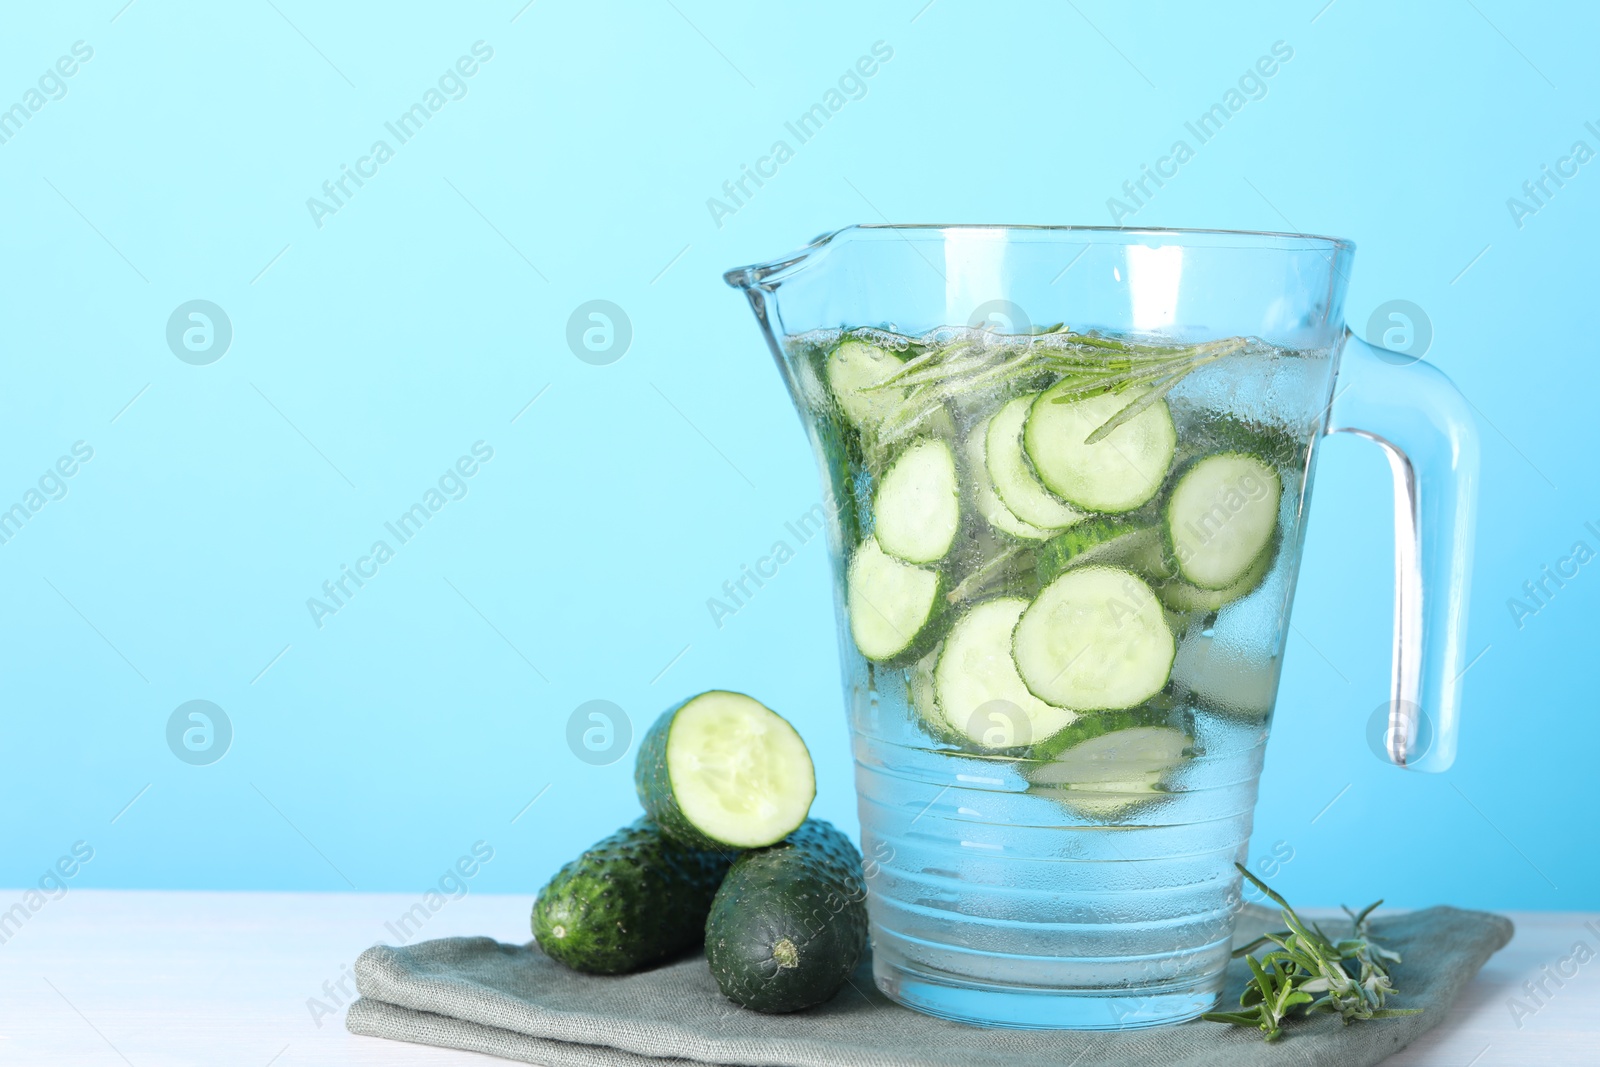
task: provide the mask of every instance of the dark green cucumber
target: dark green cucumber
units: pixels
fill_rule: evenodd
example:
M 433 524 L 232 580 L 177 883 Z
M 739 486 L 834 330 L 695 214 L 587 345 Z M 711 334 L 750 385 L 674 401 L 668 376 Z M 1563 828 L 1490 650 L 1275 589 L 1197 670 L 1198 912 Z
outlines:
M 761 847 L 780 841 L 803 823 L 815 794 L 814 767 L 804 742 L 786 720 L 747 695 L 724 691 L 711 691 L 697 695 L 662 713 L 641 743 L 635 767 L 635 785 L 643 808 L 665 833 L 691 847 L 734 849 Z
M 539 893 L 531 915 L 532 933 L 545 954 L 577 971 L 598 974 L 625 974 L 658 963 L 701 944 L 705 919 L 733 855 L 686 847 L 665 836 L 649 819 L 641 819 L 597 843 L 559 870 Z
M 724 995 L 746 1008 L 765 1013 L 787 1013 L 829 1001 L 852 975 L 864 950 L 867 936 L 866 889 L 859 852 L 849 839 L 829 823 L 812 818 L 777 846 L 744 853 L 732 866 L 716 895 L 705 923 L 705 943 L 710 970 Z

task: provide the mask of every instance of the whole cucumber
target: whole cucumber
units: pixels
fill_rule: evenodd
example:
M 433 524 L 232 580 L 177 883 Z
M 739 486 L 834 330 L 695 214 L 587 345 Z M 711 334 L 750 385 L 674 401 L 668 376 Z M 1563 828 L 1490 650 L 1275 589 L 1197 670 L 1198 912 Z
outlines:
M 830 1000 L 854 972 L 867 940 L 866 888 L 860 854 L 847 836 L 825 821 L 810 819 L 778 845 L 744 853 L 734 862 L 715 897 L 705 927 L 706 952 L 711 971 L 724 995 L 745 1007 L 770 1014 L 797 1011 Z
M 703 942 L 706 915 L 734 855 L 684 846 L 665 836 L 653 822 L 644 818 L 611 834 L 560 869 L 540 891 L 531 915 L 532 931 L 544 953 L 575 970 L 597 974 L 621 974 L 664 961 Z

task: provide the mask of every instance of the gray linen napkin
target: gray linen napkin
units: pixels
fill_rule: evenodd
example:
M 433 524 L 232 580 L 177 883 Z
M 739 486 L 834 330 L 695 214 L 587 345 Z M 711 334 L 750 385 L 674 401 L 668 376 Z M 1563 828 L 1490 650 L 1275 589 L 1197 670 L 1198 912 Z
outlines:
M 743 1010 L 720 996 L 703 956 L 691 956 L 644 973 L 609 978 L 576 974 L 544 956 L 535 945 L 512 946 L 484 938 L 449 938 L 398 948 L 379 945 L 364 952 L 355 965 L 360 998 L 348 1009 L 347 1028 L 354 1033 L 473 1051 L 550 1067 L 646 1067 L 670 1062 L 765 1067 L 953 1067 L 1090 1064 L 1141 1067 L 1157 1064 L 1244 1067 L 1364 1067 L 1378 1063 L 1444 1019 L 1461 989 L 1514 932 L 1510 920 L 1486 913 L 1436 907 L 1374 920 L 1374 935 L 1406 959 L 1392 971 L 1401 993 L 1394 1006 L 1425 1008 L 1422 1015 L 1344 1026 L 1331 1014 L 1294 1021 L 1282 1040 L 1266 1046 L 1258 1031 L 1198 1021 L 1153 1029 L 1096 1033 L 983 1029 L 924 1016 L 891 1003 L 874 986 L 868 960 L 841 994 L 825 1005 L 793 1015 L 767 1016 Z M 1235 944 L 1280 927 L 1275 911 L 1249 906 L 1240 915 Z M 1234 961 L 1224 992 L 1224 1005 L 1234 1005 L 1249 976 L 1242 961 Z

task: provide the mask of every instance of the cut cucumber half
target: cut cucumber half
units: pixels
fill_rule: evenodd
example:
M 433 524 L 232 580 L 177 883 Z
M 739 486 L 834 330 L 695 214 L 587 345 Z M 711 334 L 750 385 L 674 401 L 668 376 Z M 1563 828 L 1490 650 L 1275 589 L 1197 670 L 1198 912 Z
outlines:
M 1157 595 L 1169 610 L 1185 614 L 1217 612 L 1227 605 L 1253 592 L 1262 582 L 1270 570 L 1276 555 L 1270 545 L 1256 560 L 1238 581 L 1220 590 L 1203 589 L 1189 582 L 1176 578 L 1161 582 L 1155 586 Z
M 1098 563 L 1126 568 L 1148 579 L 1169 577 L 1171 569 L 1165 557 L 1165 548 L 1160 531 L 1156 526 L 1118 518 L 1098 518 L 1081 523 L 1054 536 L 1041 547 L 1038 554 L 1038 572 L 1041 583 L 1047 583 L 1069 568 Z
M 872 388 L 901 369 L 903 361 L 897 354 L 863 341 L 845 340 L 837 345 L 826 359 L 826 375 L 829 388 L 835 400 L 849 421 L 860 429 L 874 429 L 898 409 L 904 399 L 905 389 L 892 387 L 877 389 Z
M 968 476 L 972 484 L 973 496 L 977 509 L 991 527 L 1010 536 L 1025 540 L 1042 540 L 1050 536 L 1051 531 L 1033 525 L 1017 517 L 998 496 L 989 479 L 986 462 L 986 437 L 988 424 L 986 420 L 973 427 L 966 437 L 964 450 Z
M 1031 693 L 1018 673 L 1012 654 L 1012 637 L 1018 621 L 1029 604 L 1024 598 L 1002 597 L 976 604 L 957 620 L 946 637 L 933 676 L 937 706 L 949 729 L 986 751 L 1026 747 L 1059 732 L 1077 717 L 1075 712 L 1046 703 Z
M 985 445 L 987 473 L 998 497 L 1020 520 L 1042 528 L 1058 529 L 1070 526 L 1083 518 L 1084 514 L 1055 497 L 1037 479 L 1029 467 L 1022 444 L 1022 432 L 1035 398 L 1032 394 L 1015 398 L 1003 406 L 990 420 L 987 427 Z
M 1256 455 L 1232 452 L 1210 455 L 1194 463 L 1179 476 L 1165 506 L 1164 523 L 1170 549 L 1181 577 L 1201 589 L 1220 590 L 1240 581 L 1266 549 L 1276 529 L 1282 485 L 1276 469 Z
M 946 556 L 960 526 L 959 490 L 955 460 L 949 445 L 941 439 L 922 439 L 904 450 L 885 473 L 874 496 L 875 536 L 880 546 L 888 553 L 910 563 L 932 563 Z
M 663 712 L 642 741 L 634 770 L 638 797 L 650 818 L 672 839 L 696 848 L 758 848 L 780 841 L 804 822 L 815 794 L 814 768 L 806 746 L 792 726 L 780 716 L 746 694 L 710 690 Z
M 1023 429 L 1023 445 L 1043 486 L 1077 508 L 1106 513 L 1130 512 L 1152 498 L 1166 478 L 1176 447 L 1176 433 L 1166 401 L 1158 400 L 1093 445 L 1086 439 L 1136 399 L 1130 394 L 1109 392 L 1080 399 L 1065 400 L 1073 387 L 1069 378 L 1037 396 Z
M 1142 579 L 1127 570 L 1091 565 L 1067 570 L 1044 589 L 1023 614 L 1016 627 L 1013 646 L 1017 670 L 1031 692 L 1048 703 L 1081 711 L 1134 707 L 1158 693 L 1167 683 L 1176 645 L 1157 596 Z
M 918 636 L 927 628 L 938 604 L 941 581 L 939 572 L 921 568 L 885 553 L 875 538 L 869 537 L 858 546 L 850 561 L 847 573 L 847 598 L 850 627 L 857 648 L 869 659 L 876 661 L 892 660 L 911 650 Z
M 1190 758 L 1193 739 L 1173 726 L 1133 726 L 1100 734 L 1066 749 L 1049 762 L 1033 765 L 1027 772 L 1032 791 L 1051 794 L 1081 813 L 1100 819 L 1117 816 L 1161 794 L 1164 778 Z

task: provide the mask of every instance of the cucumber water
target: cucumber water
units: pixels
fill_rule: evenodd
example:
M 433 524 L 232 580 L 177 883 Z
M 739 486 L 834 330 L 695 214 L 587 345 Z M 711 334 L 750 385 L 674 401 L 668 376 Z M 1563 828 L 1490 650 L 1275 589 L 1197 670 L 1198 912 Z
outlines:
M 971 947 L 933 963 L 963 976 L 994 960 L 994 984 L 1049 986 L 1069 960 L 1153 960 L 1171 943 L 1226 945 L 1233 861 L 1248 830 L 1280 670 L 1311 450 L 1329 403 L 1333 354 L 1235 338 L 1200 343 L 1049 327 L 1018 335 L 946 325 L 911 334 L 873 323 L 786 338 L 788 362 L 826 395 L 804 401 L 835 497 L 855 504 L 836 521 L 836 595 L 861 810 L 875 957 L 881 973 L 911 974 L 898 960 L 928 964 L 941 944 Z M 1129 984 L 1149 981 L 1130 961 Z

